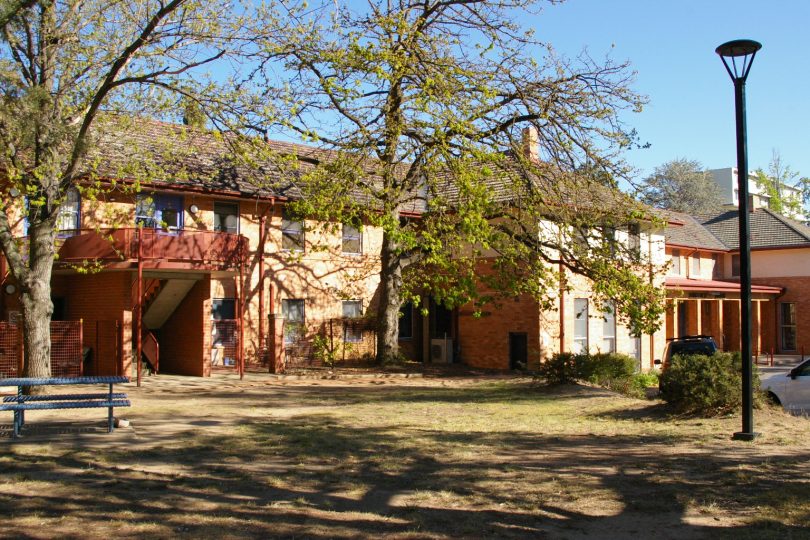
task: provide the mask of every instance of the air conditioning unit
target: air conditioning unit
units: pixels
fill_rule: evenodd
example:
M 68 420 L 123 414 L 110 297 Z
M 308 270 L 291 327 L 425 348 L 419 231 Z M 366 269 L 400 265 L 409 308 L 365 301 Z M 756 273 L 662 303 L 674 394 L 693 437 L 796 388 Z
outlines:
M 432 339 L 430 347 L 430 359 L 432 363 L 452 363 L 453 359 L 453 343 L 451 339 Z

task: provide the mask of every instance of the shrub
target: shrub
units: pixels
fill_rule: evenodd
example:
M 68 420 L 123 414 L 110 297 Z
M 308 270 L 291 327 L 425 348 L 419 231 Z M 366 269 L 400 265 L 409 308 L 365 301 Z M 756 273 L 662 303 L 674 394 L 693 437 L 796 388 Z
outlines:
M 556 353 L 549 359 L 541 363 L 538 370 L 539 376 L 545 378 L 548 385 L 571 384 L 578 378 L 576 366 L 577 364 L 576 357 L 579 356 L 572 353 Z
M 715 416 L 729 413 L 741 406 L 741 358 L 739 353 L 726 353 L 718 352 L 711 356 L 697 355 L 674 356 L 660 377 L 661 398 L 672 406 L 677 412 L 705 416 Z M 759 387 L 758 377 L 755 371 L 753 384 L 755 388 Z

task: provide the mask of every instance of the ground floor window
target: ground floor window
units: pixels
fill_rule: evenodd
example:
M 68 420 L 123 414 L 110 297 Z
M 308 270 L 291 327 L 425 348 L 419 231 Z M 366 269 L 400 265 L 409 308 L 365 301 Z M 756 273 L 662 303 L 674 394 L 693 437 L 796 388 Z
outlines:
M 304 336 L 305 310 L 305 303 L 303 299 L 286 299 L 282 301 L 282 313 L 285 319 L 284 324 L 284 342 L 288 344 L 295 343 Z
M 574 311 L 575 315 L 574 328 L 574 353 L 587 353 L 589 349 L 588 342 L 588 298 L 574 298 Z
M 400 311 L 399 327 L 398 336 L 401 340 L 413 338 L 413 305 L 410 301 L 401 306 Z
M 609 301 L 604 304 L 602 315 L 603 325 L 603 335 L 602 352 L 612 353 L 616 351 L 616 328 L 615 309 L 613 301 Z
M 347 320 L 344 325 L 344 342 L 358 342 L 362 341 L 362 332 L 358 325 L 356 320 L 362 318 L 362 302 L 358 300 L 350 300 L 348 301 L 343 301 L 342 308 L 343 318 Z
M 228 346 L 235 343 L 237 330 L 236 325 L 236 300 L 232 298 L 216 298 L 212 300 L 212 318 L 213 322 L 212 329 L 213 346 Z
M 797 350 L 796 339 L 796 307 L 795 303 L 780 303 L 780 333 L 781 349 L 784 351 L 793 351 Z

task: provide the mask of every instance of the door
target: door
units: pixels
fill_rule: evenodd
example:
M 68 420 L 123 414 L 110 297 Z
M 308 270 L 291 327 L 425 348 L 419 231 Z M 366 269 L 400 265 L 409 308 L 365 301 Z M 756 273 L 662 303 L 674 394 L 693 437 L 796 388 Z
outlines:
M 528 358 L 527 335 L 526 333 L 509 333 L 509 351 L 510 369 L 527 369 Z

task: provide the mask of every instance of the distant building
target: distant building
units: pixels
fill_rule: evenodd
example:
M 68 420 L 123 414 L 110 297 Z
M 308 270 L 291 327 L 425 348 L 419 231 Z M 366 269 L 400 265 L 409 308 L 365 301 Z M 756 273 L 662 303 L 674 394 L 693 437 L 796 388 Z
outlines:
M 713 180 L 720 188 L 724 204 L 739 206 L 738 182 L 738 175 L 736 166 L 709 170 Z M 770 198 L 758 184 L 754 173 L 749 173 L 748 185 L 749 195 L 754 208 L 771 208 Z M 784 200 L 796 201 L 801 209 L 802 199 L 802 191 L 792 186 L 784 185 L 781 187 Z M 791 211 L 786 209 L 785 214 L 789 217 L 799 221 L 807 221 L 807 216 L 802 212 Z

